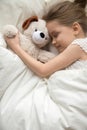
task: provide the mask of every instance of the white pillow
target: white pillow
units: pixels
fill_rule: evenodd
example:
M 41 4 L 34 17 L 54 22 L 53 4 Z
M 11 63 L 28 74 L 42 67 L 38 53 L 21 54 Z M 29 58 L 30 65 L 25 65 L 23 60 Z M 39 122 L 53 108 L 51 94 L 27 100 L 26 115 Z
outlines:
M 21 29 L 21 25 L 25 19 L 31 16 L 32 15 L 38 15 L 39 17 L 43 17 L 42 16 L 45 12 L 45 0 L 0 0 L 0 30 L 2 29 L 3 25 L 8 24 L 12 24 L 16 25 L 19 29 Z
M 6 48 L 7 46 L 2 34 L 0 32 L 0 46 Z

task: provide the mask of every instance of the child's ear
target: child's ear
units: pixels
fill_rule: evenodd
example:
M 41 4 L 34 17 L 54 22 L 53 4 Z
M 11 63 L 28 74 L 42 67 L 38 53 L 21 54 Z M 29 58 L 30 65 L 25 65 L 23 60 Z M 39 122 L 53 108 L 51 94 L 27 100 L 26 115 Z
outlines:
M 78 22 L 74 22 L 72 28 L 73 26 L 74 35 L 77 36 L 81 30 L 81 27 L 79 23 Z

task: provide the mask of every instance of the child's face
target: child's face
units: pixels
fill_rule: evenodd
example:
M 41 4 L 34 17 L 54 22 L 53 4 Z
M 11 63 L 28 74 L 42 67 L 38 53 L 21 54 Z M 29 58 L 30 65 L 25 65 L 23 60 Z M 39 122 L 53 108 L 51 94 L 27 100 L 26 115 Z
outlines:
M 68 27 L 60 24 L 56 21 L 51 21 L 47 23 L 47 27 L 50 35 L 52 39 L 52 44 L 57 48 L 59 52 L 61 52 L 75 39 L 74 32 L 73 28 L 72 27 Z

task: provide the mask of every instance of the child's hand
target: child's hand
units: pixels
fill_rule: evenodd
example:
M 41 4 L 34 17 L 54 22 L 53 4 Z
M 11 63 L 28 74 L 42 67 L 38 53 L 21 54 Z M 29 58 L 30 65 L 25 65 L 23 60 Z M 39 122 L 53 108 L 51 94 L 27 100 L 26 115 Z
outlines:
M 19 47 L 20 40 L 19 37 L 19 32 L 15 37 L 11 38 L 5 37 L 5 39 L 7 43 L 7 44 L 11 49 L 15 51 L 15 48 Z

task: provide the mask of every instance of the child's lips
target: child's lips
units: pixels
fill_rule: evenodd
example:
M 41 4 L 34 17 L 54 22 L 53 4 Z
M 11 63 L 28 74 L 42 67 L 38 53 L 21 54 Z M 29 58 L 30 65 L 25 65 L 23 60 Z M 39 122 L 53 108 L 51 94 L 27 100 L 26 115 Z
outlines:
M 62 52 L 64 49 L 61 45 L 55 44 L 54 43 L 55 48 L 59 51 L 57 52 Z
M 62 48 L 61 47 L 60 45 L 56 45 L 55 43 L 55 47 L 58 49 Z

